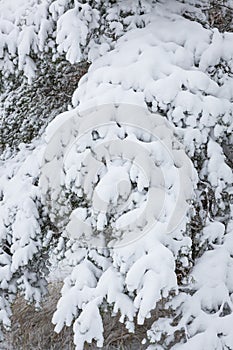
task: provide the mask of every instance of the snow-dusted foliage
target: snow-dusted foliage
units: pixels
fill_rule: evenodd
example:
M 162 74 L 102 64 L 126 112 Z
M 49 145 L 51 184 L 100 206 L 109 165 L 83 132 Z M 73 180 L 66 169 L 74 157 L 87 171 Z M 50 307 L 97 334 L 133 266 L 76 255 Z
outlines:
M 16 295 L 19 291 L 28 302 L 34 302 L 38 308 L 42 297 L 46 291 L 46 282 L 45 277 L 48 273 L 46 265 L 47 250 L 43 248 L 43 243 L 46 247 L 46 235 L 43 231 L 43 226 L 39 211 L 41 211 L 40 200 L 40 193 L 36 184 L 39 171 L 39 160 L 30 148 L 22 147 L 21 151 L 17 157 L 8 161 L 6 166 L 1 161 L 0 182 L 0 237 L 1 241 L 0 258 L 1 283 L 0 291 L 1 309 L 0 313 L 1 317 L 1 323 L 6 327 L 10 327 L 10 319 L 11 311 L 10 306 Z
M 71 65 L 64 59 L 58 60 L 55 65 L 51 58 L 48 54 L 45 61 L 39 63 L 39 68 L 42 73 L 33 82 L 33 84 L 29 84 L 22 78 L 9 81 L 4 91 L 0 96 L 0 153 L 4 153 L 6 158 L 19 151 L 19 143 L 30 143 L 34 138 L 39 138 L 44 131 L 49 122 L 60 113 L 66 111 L 70 103 L 70 100 L 80 78 L 88 69 L 88 64 L 83 62 Z M 5 84 L 8 82 L 4 79 Z
M 233 333 L 231 327 L 233 304 L 233 260 L 232 164 L 233 34 L 210 28 L 214 24 L 211 15 L 214 4 L 210 1 L 89 1 L 85 2 L 61 1 L 20 2 L 19 10 L 15 10 L 13 3 L 2 0 L 2 15 L 0 44 L 3 48 L 1 56 L 2 73 L 13 73 L 16 66 L 30 79 L 35 73 L 34 63 L 51 49 L 54 58 L 64 54 L 71 63 L 87 58 L 92 61 L 89 71 L 81 80 L 73 96 L 71 110 L 58 116 L 48 127 L 45 135 L 39 142 L 23 147 L 15 158 L 1 161 L 0 192 L 1 285 L 0 294 L 0 318 L 7 328 L 10 324 L 10 305 L 17 291 L 21 291 L 29 301 L 39 302 L 44 292 L 46 268 L 46 253 L 54 260 L 61 258 L 72 267 L 65 279 L 53 321 L 58 332 L 66 325 L 73 326 L 76 349 L 82 349 L 85 342 L 95 341 L 100 348 L 104 344 L 103 321 L 105 311 L 115 314 L 131 333 L 137 324 L 143 324 L 146 318 L 151 318 L 152 323 L 143 342 L 148 349 L 184 349 L 207 350 L 233 349 Z M 228 1 L 222 4 L 231 11 L 232 2 Z
M 141 325 L 162 298 L 168 298 L 171 291 L 176 291 L 175 258 L 185 246 L 188 251 L 192 241 L 183 235 L 187 219 L 188 201 L 192 199 L 195 176 L 190 160 L 177 140 L 172 129 L 166 120 L 158 114 L 153 115 L 139 106 L 121 105 L 107 105 L 77 115 L 77 110 L 58 117 L 48 128 L 46 139 L 48 143 L 45 153 L 40 185 L 48 206 L 51 220 L 63 232 L 61 236 L 66 243 L 64 257 L 73 268 L 71 276 L 67 277 L 57 309 L 53 319 L 58 332 L 64 324 L 69 326 L 74 319 L 75 344 L 81 349 L 84 341 L 96 340 L 98 344 L 103 345 L 103 332 L 102 319 L 99 313 L 107 305 L 116 314 L 119 310 L 123 322 L 130 331 L 134 329 L 133 319 L 137 316 L 137 323 Z M 179 243 L 175 242 L 179 235 Z
M 95 1 L 51 0 L 33 0 L 29 1 L 21 0 L 17 1 L 11 0 L 1 0 L 0 25 L 0 65 L 1 73 L 7 76 L 10 74 L 15 74 L 15 69 L 23 72 L 30 82 L 35 76 L 37 60 L 44 60 L 44 53 L 50 53 L 55 61 L 59 55 L 65 55 L 66 59 L 72 64 L 86 59 L 93 60 L 99 55 L 103 55 L 112 47 L 112 41 L 124 33 L 125 30 L 144 25 L 144 14 L 141 19 L 141 14 L 149 13 L 151 9 L 152 5 L 150 1 L 141 1 L 121 0 L 116 3 L 110 0 L 106 1 L 100 0 Z

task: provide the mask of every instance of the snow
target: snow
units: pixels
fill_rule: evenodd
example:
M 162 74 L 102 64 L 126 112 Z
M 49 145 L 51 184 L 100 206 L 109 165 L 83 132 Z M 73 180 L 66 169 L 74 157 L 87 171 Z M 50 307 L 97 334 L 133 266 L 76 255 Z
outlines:
M 100 245 L 104 237 L 98 236 L 91 241 L 91 230 L 106 231 L 105 244 L 113 239 L 112 244 L 116 245 L 117 240 L 124 244 L 136 239 L 158 222 L 164 222 L 169 225 L 168 231 L 174 230 L 182 221 L 188 208 L 186 201 L 192 198 L 193 192 L 192 185 L 195 181 L 194 171 L 190 161 L 183 151 L 182 146 L 176 139 L 172 127 L 158 114 L 153 116 L 144 109 L 136 106 L 120 104 L 120 106 L 106 105 L 80 114 L 80 112 L 73 113 L 60 124 L 60 117 L 49 126 L 46 138 L 48 142 L 45 153 L 45 159 L 40 183 L 43 193 L 51 191 L 51 198 L 55 206 L 51 210 L 51 215 L 62 212 L 57 211 L 56 198 L 64 198 L 62 186 L 66 185 L 66 190 L 81 198 L 85 194 L 87 201 L 70 215 L 70 221 L 67 227 L 69 237 L 86 237 L 88 244 Z M 109 225 L 111 225 L 112 237 L 108 236 Z M 181 182 L 184 187 L 182 195 L 180 190 Z M 75 136 L 68 137 L 68 132 Z M 109 216 L 114 218 L 110 223 Z M 85 207 L 85 215 L 81 213 Z
M 40 269 L 45 273 L 46 269 L 41 260 L 42 248 L 51 242 L 52 231 L 42 224 L 48 219 L 60 232 L 59 242 L 52 252 L 51 260 L 55 266 L 60 254 L 69 266 L 53 321 L 57 333 L 65 326 L 73 326 L 76 349 L 82 349 L 85 342 L 95 341 L 98 348 L 103 345 L 102 307 L 106 302 L 130 331 L 134 329 L 133 320 L 142 325 L 161 301 L 166 305 L 167 317 L 159 315 L 148 331 L 148 339 L 153 343 L 165 338 L 165 348 L 170 348 L 177 332 L 184 332 L 186 343 L 172 345 L 172 349 L 210 350 L 233 346 L 231 327 L 232 315 L 223 310 L 232 308 L 232 213 L 229 197 L 232 193 L 233 174 L 222 147 L 232 129 L 232 76 L 223 70 L 213 73 L 225 61 L 232 65 L 232 34 L 204 28 L 201 24 L 186 19 L 179 15 L 194 6 L 174 1 L 164 1 L 154 4 L 141 0 L 143 11 L 130 1 L 120 1 L 107 9 L 106 18 L 101 19 L 101 8 L 75 2 L 72 8 L 64 0 L 19 2 L 2 0 L 0 19 L 0 67 L 4 74 L 14 71 L 16 65 L 32 81 L 36 71 L 36 62 L 31 57 L 41 57 L 47 46 L 51 47 L 55 58 L 65 54 L 68 61 L 75 64 L 88 56 L 93 61 L 87 74 L 81 79 L 72 99 L 73 107 L 53 120 L 38 143 L 30 150 L 23 146 L 15 157 L 1 160 L 0 179 L 0 239 L 10 245 L 10 255 L 5 248 L 0 250 L 0 270 L 2 294 L 0 300 L 0 320 L 9 327 L 10 306 L 17 289 L 30 301 L 39 303 L 44 292 L 36 283 L 41 278 Z M 99 41 L 92 35 L 107 18 L 113 40 L 103 35 Z M 187 281 L 179 281 L 178 268 L 186 275 Z M 128 14 L 123 21 L 117 22 L 120 12 Z M 192 215 L 199 227 L 194 231 Z M 5 295 L 7 290 L 11 290 L 9 302 Z M 150 349 L 158 349 L 160 345 L 151 345 Z M 35 270 L 29 268 L 36 263 Z

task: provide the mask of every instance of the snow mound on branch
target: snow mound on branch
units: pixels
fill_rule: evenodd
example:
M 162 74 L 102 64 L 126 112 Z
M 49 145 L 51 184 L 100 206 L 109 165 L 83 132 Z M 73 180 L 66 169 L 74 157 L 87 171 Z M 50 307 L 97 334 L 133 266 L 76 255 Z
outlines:
M 137 106 L 120 104 L 116 106 L 112 105 L 105 105 L 96 109 L 87 111 L 81 115 L 74 112 L 67 113 L 65 119 L 60 117 L 50 124 L 46 137 L 48 141 L 45 154 L 40 185 L 45 197 L 47 196 L 51 207 L 51 219 L 59 225 L 70 215 L 70 220 L 66 227 L 68 237 L 79 242 L 83 240 L 95 247 L 107 246 L 111 245 L 116 246 L 128 244 L 155 229 L 156 223 L 165 223 L 164 232 L 173 232 L 182 224 L 188 210 L 188 201 L 193 197 L 193 183 L 195 179 L 192 164 L 174 135 L 172 129 L 167 121 L 159 115 L 150 114 L 147 110 Z M 73 210 L 68 197 L 81 203 Z
M 61 229 L 63 239 L 67 240 L 65 256 L 69 264 L 75 268 L 66 281 L 53 319 L 58 333 L 64 325 L 70 325 L 74 320 L 75 341 L 78 346 L 83 343 L 83 335 L 80 329 L 85 328 L 86 341 L 90 342 L 94 339 L 102 341 L 90 323 L 88 327 L 83 315 L 96 314 L 96 307 L 101 308 L 105 299 L 113 308 L 114 313 L 120 311 L 121 319 L 129 329 L 133 329 L 133 319 L 136 315 L 138 324 L 143 324 L 161 298 L 167 298 L 170 292 L 177 289 L 174 257 L 167 245 L 173 246 L 173 237 L 180 234 L 180 243 L 186 241 L 182 235 L 187 219 L 189 206 L 187 201 L 192 199 L 196 179 L 191 162 L 174 135 L 174 131 L 166 120 L 158 114 L 152 114 L 142 107 L 131 105 L 117 104 L 119 105 L 105 105 L 79 113 L 76 109 L 57 117 L 47 129 L 46 138 L 47 143 L 40 181 L 40 187 L 45 199 L 45 203 L 50 209 L 50 219 Z M 102 322 L 97 328 L 102 330 Z M 110 279 L 112 286 L 107 286 Z
M 17 292 L 21 293 L 28 302 L 34 302 L 38 308 L 46 291 L 46 280 L 42 275 L 46 273 L 46 263 L 41 250 L 45 238 L 41 228 L 40 207 L 40 192 L 36 183 L 36 179 L 38 175 L 41 158 L 41 145 L 34 149 L 34 147 L 28 147 L 21 145 L 21 150 L 15 158 L 10 158 L 6 163 L 0 162 L 1 166 L 0 171 L 0 238 L 1 242 L 0 255 L 0 271 L 1 281 L 0 286 L 1 290 L 0 303 L 1 314 L 0 319 L 1 324 L 6 328 L 10 327 L 11 304 L 14 300 Z
M 41 58 L 45 52 L 52 51 L 54 60 L 61 54 L 66 54 L 66 59 L 71 63 L 80 62 L 83 58 L 83 51 L 81 48 L 87 46 L 88 34 L 98 28 L 99 12 L 88 4 L 83 4 L 77 1 L 72 7 L 72 2 L 44 0 L 43 1 L 33 0 L 29 1 L 21 0 L 19 2 L 2 0 L 0 16 L 1 21 L 0 28 L 0 70 L 7 75 L 13 74 L 15 68 L 23 72 L 30 82 L 35 77 L 36 65 L 36 58 Z
M 54 62 L 61 56 L 65 56 L 68 61 L 72 64 L 86 60 L 92 61 L 108 52 L 114 45 L 112 38 L 116 39 L 126 31 L 143 25 L 147 14 L 151 11 L 152 5 L 145 0 L 141 1 L 141 6 L 129 0 L 121 0 L 116 3 L 109 1 L 104 5 L 106 10 L 104 13 L 102 3 L 98 1 L 94 2 L 90 1 L 85 2 L 61 0 L 20 0 L 16 2 L 11 0 L 2 0 L 0 6 L 0 69 L 6 77 L 16 72 L 21 70 L 31 83 L 36 74 L 38 60 L 43 60 L 45 52 L 50 54 Z
M 233 113 L 232 102 L 232 46 L 228 44 L 233 40 L 233 33 L 220 34 L 217 30 L 206 30 L 199 24 L 171 14 L 175 6 L 164 17 L 164 5 L 160 12 L 150 14 L 150 22 L 145 28 L 137 29 L 126 34 L 118 40 L 114 50 L 93 62 L 87 75 L 82 78 L 73 98 L 73 104 L 80 112 L 90 106 L 98 106 L 104 103 L 116 103 L 125 102 L 149 107 L 154 113 L 158 111 L 166 116 L 175 127 L 176 132 L 182 141 L 189 156 L 193 158 L 199 173 L 199 187 L 196 193 L 198 198 L 207 198 L 207 208 L 201 205 L 199 211 L 195 212 L 195 221 L 200 216 L 202 223 L 193 238 L 193 252 L 198 247 L 200 255 L 207 250 L 199 260 L 196 256 L 197 264 L 190 277 L 194 282 L 187 285 L 187 294 L 182 292 L 166 306 L 176 309 L 177 314 L 183 315 L 179 324 L 172 327 L 173 317 L 159 318 L 147 333 L 152 342 L 161 342 L 166 348 L 174 338 L 167 336 L 165 343 L 163 337 L 173 332 L 184 333 L 187 345 L 175 345 L 173 349 L 219 349 L 223 346 L 233 347 L 232 333 L 229 328 L 232 312 L 232 274 L 229 269 L 232 264 L 231 248 L 232 244 L 232 204 L 231 206 L 233 174 L 221 145 L 232 143 L 232 117 Z M 130 259 L 122 255 L 121 271 L 127 270 Z M 184 257 L 181 264 L 186 267 L 188 258 Z M 219 276 L 219 278 L 213 280 L 213 276 Z M 174 243 L 171 250 L 175 252 Z M 116 255 L 117 261 L 121 259 Z

